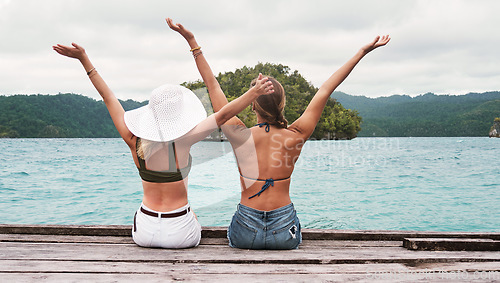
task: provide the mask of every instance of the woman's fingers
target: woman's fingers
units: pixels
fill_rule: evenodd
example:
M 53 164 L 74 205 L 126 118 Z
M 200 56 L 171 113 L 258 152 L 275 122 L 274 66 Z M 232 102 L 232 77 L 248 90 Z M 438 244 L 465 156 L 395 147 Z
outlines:
M 264 93 L 265 94 L 270 94 L 274 92 L 274 87 L 272 83 L 267 77 L 263 77 L 260 73 L 257 81 L 258 83 L 258 89 L 262 90 Z
M 173 26 L 172 19 L 170 18 L 166 18 L 166 21 L 169 27 L 172 28 L 173 28 Z
M 377 47 L 380 46 L 386 45 L 390 40 L 390 39 L 389 35 L 384 35 L 384 37 L 383 35 L 377 43 Z
M 85 52 L 86 51 L 82 47 L 75 43 L 72 43 L 72 47 L 59 44 L 53 46 L 53 50 L 62 55 L 73 58 L 80 58 Z
M 183 25 L 177 24 L 179 23 L 175 24 L 174 24 L 171 18 L 166 18 L 167 23 L 170 28 L 175 31 L 179 32 L 181 30 L 182 26 Z
M 64 49 L 65 51 L 66 47 L 62 45 L 58 44 L 54 46 L 53 45 L 53 49 L 59 53 L 61 53 Z
M 379 42 L 380 36 L 376 36 L 372 43 L 372 45 L 375 45 Z
M 271 81 L 269 80 L 267 80 L 267 93 L 269 94 L 274 92 L 274 87 Z
M 174 30 L 177 30 L 177 28 L 173 23 L 171 18 L 166 18 L 167 23 L 170 28 Z

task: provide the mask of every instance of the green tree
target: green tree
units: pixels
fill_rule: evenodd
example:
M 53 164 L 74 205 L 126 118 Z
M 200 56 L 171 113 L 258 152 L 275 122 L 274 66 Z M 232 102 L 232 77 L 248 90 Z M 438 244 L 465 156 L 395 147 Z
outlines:
M 276 78 L 283 85 L 286 95 L 286 106 L 284 112 L 285 118 L 291 123 L 302 115 L 310 101 L 318 89 L 309 82 L 296 70 L 292 72 L 289 67 L 281 64 L 263 63 L 259 63 L 253 67 L 245 66 L 232 72 L 227 72 L 223 74 L 219 73 L 217 79 L 229 101 L 238 97 L 249 89 L 250 83 L 259 73 Z M 311 137 L 313 139 L 351 139 L 355 137 L 360 130 L 361 118 L 357 111 L 346 109 L 334 99 L 329 99 L 316 128 Z M 253 126 L 256 122 L 256 117 L 250 106 L 248 107 L 237 116 L 249 127 Z M 200 80 L 193 82 L 186 82 L 182 84 L 192 90 L 203 88 L 205 85 Z

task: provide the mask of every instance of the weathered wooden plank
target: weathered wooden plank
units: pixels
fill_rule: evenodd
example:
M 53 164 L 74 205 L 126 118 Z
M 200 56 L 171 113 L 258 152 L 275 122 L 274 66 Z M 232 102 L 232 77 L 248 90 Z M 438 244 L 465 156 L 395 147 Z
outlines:
M 222 238 L 227 239 L 227 227 L 204 227 L 206 226 L 202 227 L 202 238 Z
M 132 225 L 53 225 L 13 224 L 0 224 L 0 234 L 27 234 L 50 235 L 66 235 L 89 236 L 131 236 Z M 207 238 L 227 238 L 227 228 L 223 227 L 202 227 L 202 237 Z
M 78 236 L 56 235 L 48 235 L 26 234 L 0 234 L 0 242 L 21 242 L 44 243 L 95 243 L 118 244 L 134 244 L 131 236 L 122 237 L 114 236 Z M 200 244 L 203 245 L 228 245 L 228 240 L 225 238 L 202 238 Z
M 21 242 L 44 243 L 96 243 L 119 244 L 132 244 L 134 243 L 131 236 L 124 237 L 112 236 L 92 236 L 58 235 L 49 235 L 27 234 L 0 234 L 0 242 Z
M 500 241 L 489 239 L 479 239 L 437 238 L 405 238 L 403 242 L 403 247 L 412 250 L 421 250 L 444 251 L 500 251 Z
M 0 234 L 29 234 L 52 235 L 75 235 L 98 236 L 130 236 L 131 232 L 132 226 L 128 225 L 42 225 L 20 224 L 13 225 L 11 224 L 0 224 Z
M 96 261 L 80 262 L 82 261 L 44 261 L 32 260 L 28 261 L 8 260 L 0 260 L 0 272 L 29 272 L 33 273 L 38 272 L 42 272 L 53 273 L 57 272 L 104 273 L 158 273 L 166 271 L 183 271 L 197 274 L 212 273 L 246 273 L 250 274 L 269 273 L 283 274 L 290 273 L 352 273 L 375 272 L 388 271 L 397 272 L 410 271 L 410 268 L 402 264 L 395 263 L 387 264 L 346 264 L 332 265 L 326 264 L 322 265 L 310 264 L 298 265 L 300 264 L 237 264 L 177 263 L 139 262 L 122 262 L 118 264 L 116 262 Z
M 375 230 L 340 230 L 318 229 L 303 229 L 303 239 L 312 240 L 358 240 L 381 241 L 403 241 L 404 238 L 485 238 L 497 240 L 500 240 L 500 233 L 496 232 L 444 232 L 422 231 L 397 231 Z
M 439 271 L 461 271 L 476 272 L 474 271 L 495 272 L 500 273 L 500 264 L 497 262 L 449 262 L 445 263 L 418 263 L 414 265 L 406 264 L 405 265 L 409 270 L 414 271 L 422 270 Z
M 355 240 L 378 241 L 403 241 L 404 238 L 487 238 L 496 240 L 500 240 L 500 232 L 438 232 L 416 231 L 398 231 L 376 230 L 346 230 L 312 229 L 303 229 L 302 231 L 304 240 Z M 76 235 L 99 236 L 130 236 L 132 227 L 128 225 L 45 225 L 0 224 L 0 234 L 32 234 L 55 235 Z M 202 237 L 217 238 L 225 238 L 228 230 L 224 227 L 203 227 Z
M 253 282 L 264 282 L 268 280 L 294 282 L 305 280 L 361 281 L 380 282 L 413 282 L 419 280 L 441 280 L 457 282 L 465 282 L 473 280 L 477 282 L 494 282 L 500 280 L 499 264 L 495 262 L 473 263 L 446 263 L 422 264 L 418 267 L 411 267 L 401 264 L 329 264 L 315 265 L 299 264 L 295 265 L 285 264 L 205 264 L 142 262 L 109 262 L 105 261 L 91 262 L 65 261 L 28 261 L 4 260 L 0 263 L 0 277 L 5 281 L 10 280 L 27 282 L 43 279 L 53 281 L 70 281 L 77 280 L 102 281 L 115 280 L 127 282 L 132 279 L 148 282 L 158 280 L 170 280 L 204 281 L 233 282 L 237 279 L 247 279 Z
M 326 248 L 349 247 L 356 248 L 371 247 L 402 247 L 402 241 L 374 241 L 352 240 L 303 240 L 302 244 L 299 247 L 299 249 L 320 248 Z
M 55 235 L 20 234 L 0 234 L 0 242 L 22 242 L 45 243 L 85 243 L 132 244 L 134 243 L 131 237 L 101 236 L 77 236 Z M 304 240 L 300 247 L 302 248 L 317 247 L 323 248 L 324 247 L 398 247 L 402 246 L 402 242 L 398 241 L 366 241 L 344 240 Z M 202 238 L 200 245 L 228 245 L 228 241 L 227 238 Z
M 472 282 L 496 282 L 500 279 L 495 273 L 485 274 L 486 278 L 482 279 L 475 272 L 441 273 L 376 273 L 372 274 L 368 273 L 358 274 L 317 274 L 313 273 L 307 274 L 200 274 L 173 272 L 166 272 L 154 274 L 104 274 L 100 273 L 96 274 L 66 273 L 13 273 L 0 274 L 0 277 L 7 282 L 39 282 L 43 280 L 53 282 L 175 282 L 179 281 L 194 282 L 239 282 L 243 281 L 252 282 L 283 282 L 287 283 L 292 282 L 373 282 Z
M 148 249 L 139 247 L 133 244 L 103 244 L 46 243 L 27 243 L 1 242 L 0 247 L 0 259 L 20 259 L 24 260 L 33 259 L 96 261 L 102 260 L 109 261 L 155 262 L 230 263 L 265 263 L 288 264 L 292 263 L 309 264 L 356 263 L 372 262 L 391 263 L 440 262 L 496 261 L 500 261 L 500 252 L 453 252 L 411 251 L 401 247 L 391 247 L 347 248 L 343 247 L 337 248 L 311 248 L 288 251 L 266 251 L 234 249 L 227 246 L 218 246 L 204 245 L 196 248 L 180 250 Z
M 304 242 L 297 251 L 260 251 L 228 248 L 225 227 L 204 227 L 202 242 L 198 248 L 181 250 L 149 249 L 136 246 L 131 239 L 129 226 L 0 225 L 0 277 L 3 281 L 32 282 L 44 279 L 54 282 L 82 281 L 159 282 L 183 280 L 188 281 L 231 282 L 245 280 L 256 282 L 356 281 L 367 282 L 413 282 L 417 281 L 490 282 L 500 281 L 500 251 L 420 251 L 408 250 L 402 247 L 402 239 L 409 235 L 419 238 L 434 236 L 438 238 L 447 237 L 457 241 L 463 238 L 480 239 L 475 242 L 487 242 L 488 238 L 495 239 L 500 233 L 456 233 L 397 231 L 368 231 L 303 229 Z
M 82 261 L 33 260 L 26 261 L 22 260 L 0 260 L 0 273 L 115 273 L 138 273 L 142 274 L 159 273 L 167 271 L 186 272 L 197 274 L 243 274 L 276 273 L 274 274 L 313 273 L 317 274 L 344 273 L 349 274 L 353 273 L 412 272 L 430 271 L 437 272 L 463 271 L 474 272 L 500 272 L 500 265 L 496 262 L 465 262 L 443 263 L 427 263 L 416 266 L 409 266 L 404 264 L 394 263 L 385 264 L 381 263 L 371 264 L 275 264 L 246 264 L 174 263 L 142 262 L 132 262 Z

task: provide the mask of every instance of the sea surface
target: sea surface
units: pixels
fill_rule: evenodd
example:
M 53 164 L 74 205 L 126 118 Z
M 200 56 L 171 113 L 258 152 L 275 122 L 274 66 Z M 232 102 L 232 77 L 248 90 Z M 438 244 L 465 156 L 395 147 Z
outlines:
M 436 231 L 500 232 L 500 139 L 491 138 L 359 138 L 349 141 L 307 141 L 292 176 L 291 195 L 303 227 L 331 229 L 364 229 Z M 127 146 L 121 139 L 0 139 L 0 224 L 131 224 L 135 211 L 141 203 L 142 193 L 141 182 Z M 192 147 L 193 165 L 189 178 L 189 200 L 203 226 L 227 226 L 239 201 L 239 176 L 231 149 L 227 142 L 201 142 Z

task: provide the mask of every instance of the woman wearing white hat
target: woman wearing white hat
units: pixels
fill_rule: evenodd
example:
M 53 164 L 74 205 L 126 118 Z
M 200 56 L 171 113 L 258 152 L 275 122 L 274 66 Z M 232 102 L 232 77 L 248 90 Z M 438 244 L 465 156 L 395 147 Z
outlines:
M 165 85 L 153 90 L 148 105 L 126 112 L 92 64 L 83 47 L 72 42 L 72 47 L 58 44 L 52 48 L 60 54 L 80 61 L 94 86 L 104 100 L 114 124 L 120 135 L 129 147 L 142 180 L 144 194 L 142 204 L 134 216 L 133 237 L 136 244 L 146 247 L 185 248 L 197 246 L 201 238 L 201 227 L 189 205 L 187 194 L 187 177 L 191 164 L 190 146 L 203 139 L 211 132 L 247 107 L 259 95 L 273 93 L 273 85 L 264 77 L 260 76 L 258 84 L 239 98 L 233 101 L 216 113 L 208 117 L 202 104 L 195 94 L 186 88 L 176 85 Z

